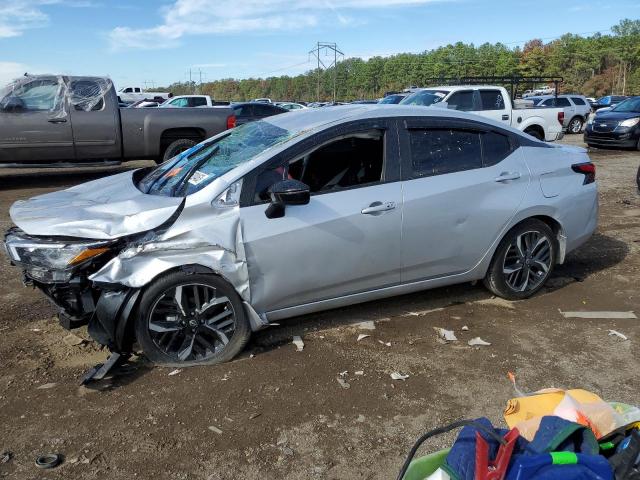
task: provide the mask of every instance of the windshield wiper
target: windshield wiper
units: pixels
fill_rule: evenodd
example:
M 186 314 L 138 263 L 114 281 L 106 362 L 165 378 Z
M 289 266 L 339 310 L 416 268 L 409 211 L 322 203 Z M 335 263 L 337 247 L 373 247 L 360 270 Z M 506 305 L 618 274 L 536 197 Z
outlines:
M 197 170 L 208 161 L 217 153 L 220 147 L 217 145 L 212 148 L 210 153 L 206 155 L 193 165 L 186 173 L 172 188 L 170 192 L 170 196 L 176 196 L 178 189 L 183 187 Z

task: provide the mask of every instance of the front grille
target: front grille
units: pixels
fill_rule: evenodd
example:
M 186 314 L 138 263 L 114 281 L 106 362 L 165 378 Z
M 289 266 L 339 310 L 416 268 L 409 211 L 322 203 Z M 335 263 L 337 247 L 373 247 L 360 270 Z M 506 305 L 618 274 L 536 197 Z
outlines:
M 600 132 L 613 132 L 618 125 L 618 120 L 601 120 L 595 119 L 592 126 L 593 131 Z

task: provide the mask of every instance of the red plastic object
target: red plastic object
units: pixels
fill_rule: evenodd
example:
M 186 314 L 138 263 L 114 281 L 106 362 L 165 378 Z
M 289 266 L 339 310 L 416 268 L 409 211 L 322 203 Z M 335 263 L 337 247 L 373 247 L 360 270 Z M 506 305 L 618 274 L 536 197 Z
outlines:
M 519 432 L 515 427 L 505 435 L 504 439 L 507 441 L 507 445 L 500 445 L 495 460 L 490 460 L 488 457 L 489 446 L 479 432 L 476 432 L 476 447 L 475 470 L 475 480 L 503 480 L 505 476 L 517 438 L 519 437 Z

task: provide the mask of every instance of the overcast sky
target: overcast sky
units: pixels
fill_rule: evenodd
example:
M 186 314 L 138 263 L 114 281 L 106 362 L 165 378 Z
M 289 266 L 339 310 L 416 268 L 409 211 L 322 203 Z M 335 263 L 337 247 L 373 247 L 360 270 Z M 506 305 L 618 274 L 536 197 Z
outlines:
M 317 41 L 337 42 L 346 56 L 368 57 L 404 52 L 418 52 L 456 41 L 480 43 L 501 41 L 515 47 L 532 38 L 552 39 L 566 32 L 581 34 L 606 30 L 623 18 L 640 18 L 640 0 L 601 1 L 579 0 L 520 2 L 514 1 L 462 0 L 441 1 L 431 0 L 176 0 L 0 0 L 0 83 L 27 72 L 110 76 L 117 85 L 164 85 L 189 78 L 189 68 L 195 81 L 208 80 L 232 77 L 295 75 L 313 67 L 308 54 Z

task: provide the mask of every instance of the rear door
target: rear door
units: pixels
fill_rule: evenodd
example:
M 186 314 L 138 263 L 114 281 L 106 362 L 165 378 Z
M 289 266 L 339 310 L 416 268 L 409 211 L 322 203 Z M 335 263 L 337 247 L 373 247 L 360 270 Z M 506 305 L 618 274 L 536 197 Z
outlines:
M 75 157 L 72 132 L 64 90 L 63 80 L 58 77 L 40 77 L 25 81 L 0 99 L 0 105 L 5 106 L 0 113 L 0 163 L 33 163 L 55 161 L 73 161 Z
M 479 89 L 478 91 L 480 99 L 480 111 L 476 112 L 478 114 L 509 126 L 511 123 L 511 117 L 510 113 L 507 109 L 505 100 L 502 92 L 498 89 Z
M 69 109 L 76 151 L 77 160 L 121 159 L 120 123 L 119 110 L 117 106 L 117 100 L 110 82 L 99 78 L 77 78 L 71 77 L 69 81 L 70 103 Z
M 400 129 L 403 178 L 402 281 L 406 283 L 466 272 L 476 265 L 500 236 L 518 209 L 530 182 L 530 173 L 519 150 L 507 132 L 489 129 L 481 123 L 437 118 L 431 119 L 417 118 L 407 120 Z

